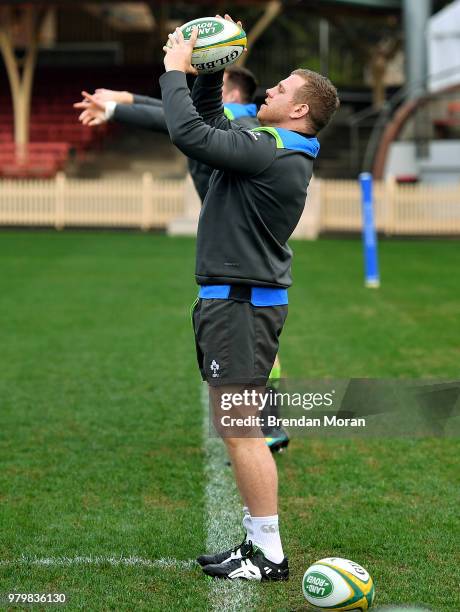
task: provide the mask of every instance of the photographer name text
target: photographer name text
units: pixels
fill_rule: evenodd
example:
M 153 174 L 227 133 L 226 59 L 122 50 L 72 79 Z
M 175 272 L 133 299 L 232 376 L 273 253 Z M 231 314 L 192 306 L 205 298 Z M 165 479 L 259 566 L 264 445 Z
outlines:
M 324 427 L 339 428 L 343 427 L 350 428 L 361 428 L 366 427 L 366 418 L 340 418 L 335 415 L 329 416 L 325 415 L 321 418 L 308 418 L 304 415 L 294 418 L 282 418 L 271 415 L 264 420 L 261 416 L 233 417 L 229 415 L 223 415 L 220 420 L 223 427 L 262 427 L 264 424 L 272 427 L 288 427 L 319 428 Z

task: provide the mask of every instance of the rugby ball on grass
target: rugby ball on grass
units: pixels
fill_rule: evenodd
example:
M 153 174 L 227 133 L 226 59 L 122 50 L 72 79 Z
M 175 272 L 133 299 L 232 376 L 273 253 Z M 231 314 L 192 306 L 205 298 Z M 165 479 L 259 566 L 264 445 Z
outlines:
M 303 593 L 311 609 L 316 610 L 352 611 L 357 612 L 367 611 L 371 607 L 374 600 L 374 587 L 372 579 L 367 571 L 355 562 L 340 558 L 325 558 L 317 562 L 308 568 L 304 575 L 302 583 Z
M 200 73 L 211 73 L 219 71 L 232 64 L 242 55 L 247 44 L 247 38 L 245 32 L 237 24 L 219 17 L 205 17 L 189 21 L 180 27 L 185 39 L 190 39 L 193 27 L 198 27 L 198 37 L 192 55 L 192 66 Z

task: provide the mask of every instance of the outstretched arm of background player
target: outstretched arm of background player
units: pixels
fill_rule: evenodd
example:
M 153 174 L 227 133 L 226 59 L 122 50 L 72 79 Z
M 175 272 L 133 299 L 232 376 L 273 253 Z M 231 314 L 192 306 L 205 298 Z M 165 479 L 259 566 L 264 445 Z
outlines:
M 133 96 L 133 104 L 146 105 L 154 107 L 162 107 L 163 104 L 161 99 L 157 98 L 153 98 L 151 97 L 138 94 L 132 94 Z
M 168 130 L 162 104 L 158 105 L 136 104 L 130 105 L 116 105 L 113 116 L 113 120 L 122 123 L 135 126 L 157 132 L 168 133 Z
M 134 94 L 127 91 L 112 90 L 104 88 L 97 88 L 93 94 L 94 98 L 99 102 L 104 102 L 113 101 L 119 104 L 133 104 L 135 100 L 134 99 Z M 85 99 L 81 102 L 84 103 Z
M 181 31 L 177 28 L 176 35 L 169 35 L 170 45 L 163 48 L 165 52 L 164 64 L 167 72 L 160 77 L 160 85 L 162 89 L 163 108 L 171 140 L 184 154 L 191 158 L 217 169 L 225 169 L 244 174 L 256 174 L 266 168 L 273 162 L 276 152 L 276 142 L 270 135 L 262 133 L 256 134 L 248 130 L 238 129 L 224 130 L 209 126 L 198 113 L 193 104 L 186 79 L 186 73 L 195 71 L 191 65 L 191 54 L 198 34 L 195 28 L 189 41 L 185 41 Z
M 99 125 L 106 122 L 110 119 L 131 125 L 157 132 L 166 133 L 168 132 L 164 115 L 162 105 L 151 105 L 135 104 L 131 105 L 119 104 L 114 105 L 113 101 L 102 102 L 96 95 L 91 95 L 86 92 L 82 92 L 85 100 L 84 104 L 80 103 L 74 104 L 75 107 L 84 109 L 78 118 L 84 125 L 93 126 Z
M 92 95 L 94 100 L 101 103 L 112 102 L 116 102 L 117 104 L 130 105 L 135 104 L 148 105 L 154 107 L 162 107 L 162 103 L 161 99 L 151 97 L 124 91 L 111 90 L 103 88 L 98 88 Z M 79 108 L 83 110 L 89 106 L 90 101 L 85 98 L 80 102 L 74 104 L 74 107 Z
M 134 104 L 138 104 L 154 106 L 162 106 L 162 101 L 160 99 L 133 93 L 126 91 L 120 91 L 101 88 L 95 90 L 93 95 L 98 102 L 104 102 L 113 101 L 119 104 L 129 105 Z
M 83 100 L 73 104 L 73 107 L 82 110 L 78 118 L 81 123 L 92 127 L 106 123 L 109 119 L 107 112 L 107 102 L 102 101 L 94 95 L 92 97 L 89 93 L 82 91 Z M 111 104 L 115 105 L 116 104 L 113 100 Z

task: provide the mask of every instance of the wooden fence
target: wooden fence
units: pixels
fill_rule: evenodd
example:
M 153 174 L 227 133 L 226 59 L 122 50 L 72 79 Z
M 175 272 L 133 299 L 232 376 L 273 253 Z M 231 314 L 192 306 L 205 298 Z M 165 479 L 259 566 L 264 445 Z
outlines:
M 374 186 L 375 217 L 377 229 L 388 235 L 460 235 L 460 183 L 451 185 L 423 184 L 398 185 L 392 178 L 384 182 L 377 182 Z M 320 210 L 319 231 L 360 231 L 362 226 L 359 185 L 357 181 L 320 180 Z
M 185 203 L 190 190 L 183 179 L 171 180 L 157 179 L 147 173 L 138 179 L 94 180 L 68 179 L 61 173 L 54 180 L 0 180 L 0 225 L 53 226 L 59 229 L 70 226 L 140 228 L 146 230 L 153 228 L 166 228 L 178 218 L 198 217 L 199 205 L 189 210 Z M 399 185 L 393 180 L 374 184 L 376 228 L 387 235 L 460 235 L 460 185 Z M 309 191 L 309 197 L 304 216 L 296 232 L 296 237 L 312 237 L 327 231 L 358 232 L 362 227 L 359 185 L 357 181 L 327 180 L 314 179 Z
M 140 228 L 146 230 L 152 228 L 163 228 L 184 212 L 184 180 L 156 179 L 146 172 L 141 179 L 100 179 L 94 180 L 68 179 L 62 174 L 51 180 L 0 180 L 0 225 L 53 226 L 59 229 L 69 226 Z

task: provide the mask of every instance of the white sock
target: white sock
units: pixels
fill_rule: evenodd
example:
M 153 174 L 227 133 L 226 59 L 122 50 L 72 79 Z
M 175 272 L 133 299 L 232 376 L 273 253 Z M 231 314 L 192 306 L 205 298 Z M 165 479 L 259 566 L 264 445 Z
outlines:
M 267 559 L 275 563 L 280 563 L 284 560 L 284 555 L 279 533 L 278 520 L 278 515 L 272 515 L 274 516 L 258 517 L 251 516 L 251 524 L 253 532 L 252 539 L 253 544 L 261 549 Z
M 252 542 L 253 538 L 253 535 L 252 518 L 250 514 L 249 508 L 247 506 L 243 506 L 243 512 L 244 514 L 242 524 L 243 522 L 243 528 L 245 529 L 246 533 L 246 541 L 247 543 L 250 539 Z

